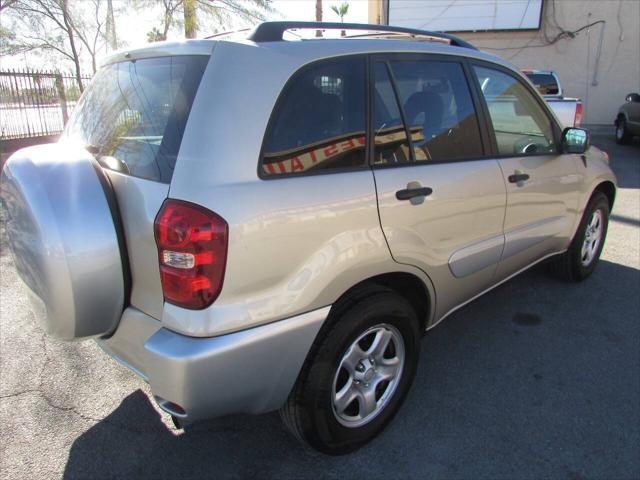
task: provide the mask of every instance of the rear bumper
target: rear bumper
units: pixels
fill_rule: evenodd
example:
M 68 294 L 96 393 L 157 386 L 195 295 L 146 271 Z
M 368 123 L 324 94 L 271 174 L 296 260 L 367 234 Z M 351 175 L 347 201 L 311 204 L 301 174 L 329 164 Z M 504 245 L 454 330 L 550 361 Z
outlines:
M 212 338 L 198 338 L 181 335 L 166 329 L 156 320 L 133 308 L 128 308 L 124 313 L 118 328 L 112 337 L 97 341 L 103 350 L 147 381 L 160 407 L 179 418 L 182 424 L 188 424 L 196 420 L 237 413 L 262 413 L 277 409 L 283 405 L 294 384 L 309 350 L 321 326 L 328 314 L 330 306 L 266 325 Z M 176 404 L 185 411 L 177 409 Z

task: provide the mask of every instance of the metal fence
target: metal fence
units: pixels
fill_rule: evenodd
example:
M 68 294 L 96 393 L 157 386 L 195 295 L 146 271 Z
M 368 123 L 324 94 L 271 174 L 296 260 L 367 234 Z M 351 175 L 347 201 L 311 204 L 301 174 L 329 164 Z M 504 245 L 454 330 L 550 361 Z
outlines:
M 63 128 L 81 93 L 76 80 L 75 76 L 58 72 L 48 71 L 27 71 L 6 70 L 0 72 L 0 139 L 9 139 L 24 138 L 59 134 Z M 91 77 L 83 77 L 84 81 Z

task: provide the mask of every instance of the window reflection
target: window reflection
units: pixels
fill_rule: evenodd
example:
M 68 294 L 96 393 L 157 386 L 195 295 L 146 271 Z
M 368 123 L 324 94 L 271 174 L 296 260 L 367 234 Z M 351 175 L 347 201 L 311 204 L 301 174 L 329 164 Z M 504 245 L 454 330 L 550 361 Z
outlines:
M 503 155 L 552 153 L 556 150 L 551 122 L 531 93 L 516 79 L 510 75 L 493 69 L 481 67 L 474 67 L 474 71 L 487 104 L 495 135 L 499 153 Z
M 452 62 L 424 61 L 394 61 L 389 64 L 392 71 L 399 98 L 402 104 L 414 147 L 414 161 L 449 160 L 481 157 L 483 152 L 478 123 L 468 84 L 460 64 Z
M 374 164 L 391 164 L 402 163 L 410 161 L 409 146 L 405 129 L 388 72 L 385 63 L 376 62 L 374 66 L 374 97 L 373 120 L 375 151 Z M 419 135 L 419 131 L 414 132 Z
M 172 174 L 189 111 L 208 58 L 204 56 L 175 56 L 122 62 L 105 66 L 96 76 L 82 98 L 65 131 L 65 136 L 81 141 L 101 162 L 103 166 L 143 178 L 169 182 Z
M 332 60 L 313 65 L 297 74 L 286 88 L 275 112 L 266 138 L 261 168 L 263 174 L 267 176 L 307 172 L 314 170 L 330 170 L 354 168 L 365 164 L 365 60 L 361 57 Z
M 263 172 L 270 175 L 304 172 L 316 168 L 328 169 L 349 166 L 357 166 L 361 164 L 361 158 L 364 153 L 365 141 L 365 135 L 364 131 L 342 137 L 334 138 L 316 145 L 308 146 L 293 151 L 270 154 L 265 154 L 263 162 Z

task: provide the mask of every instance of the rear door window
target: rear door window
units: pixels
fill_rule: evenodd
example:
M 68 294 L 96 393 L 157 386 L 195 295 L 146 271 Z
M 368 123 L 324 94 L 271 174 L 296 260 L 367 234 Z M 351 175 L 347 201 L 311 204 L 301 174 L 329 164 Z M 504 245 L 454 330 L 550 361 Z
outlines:
M 467 159 L 483 157 L 483 152 L 479 125 L 468 84 L 461 64 L 456 62 L 436 61 L 429 60 L 405 61 L 390 61 L 389 63 L 401 108 L 403 112 L 413 147 L 413 161 L 420 162 Z
M 374 165 L 405 163 L 411 160 L 410 149 L 405 127 L 386 63 L 375 61 L 373 69 L 374 80 L 373 101 L 373 122 L 375 153 L 374 158 Z
M 365 150 L 366 108 L 365 58 L 361 57 L 349 57 L 315 63 L 299 71 L 286 86 L 278 102 L 265 138 L 259 171 L 262 177 L 270 178 L 286 175 L 341 171 L 364 167 L 366 160 Z
M 176 56 L 133 60 L 107 65 L 99 71 L 82 97 L 65 130 L 65 137 L 81 142 L 100 162 L 102 166 L 127 174 L 151 180 L 169 183 L 171 179 L 190 109 L 209 57 L 201 56 Z

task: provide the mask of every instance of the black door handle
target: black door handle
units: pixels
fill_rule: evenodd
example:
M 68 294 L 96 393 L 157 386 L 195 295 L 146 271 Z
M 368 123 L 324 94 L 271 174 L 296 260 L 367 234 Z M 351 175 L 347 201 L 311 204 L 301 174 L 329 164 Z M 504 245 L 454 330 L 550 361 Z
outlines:
M 524 173 L 517 173 L 519 174 L 514 174 L 509 176 L 508 179 L 510 183 L 517 183 L 525 181 L 529 179 L 530 177 L 528 174 Z
M 431 194 L 433 190 L 428 187 L 419 187 L 417 188 L 409 188 L 400 190 L 396 192 L 396 198 L 399 200 L 409 200 L 416 197 L 422 197 L 427 196 Z

